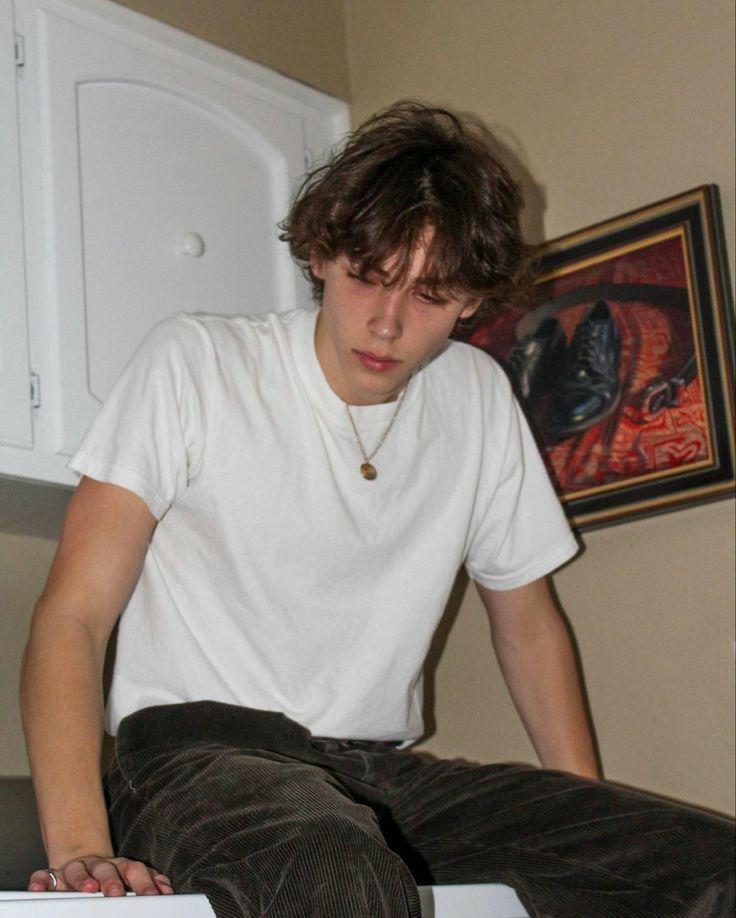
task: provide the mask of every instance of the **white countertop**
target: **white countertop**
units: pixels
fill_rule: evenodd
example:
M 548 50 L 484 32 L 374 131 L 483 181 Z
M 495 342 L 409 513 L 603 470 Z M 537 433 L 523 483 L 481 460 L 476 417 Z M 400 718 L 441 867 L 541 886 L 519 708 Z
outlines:
M 150 918 L 214 918 L 214 913 L 205 896 L 195 894 L 187 895 L 104 897 L 100 893 L 90 894 L 72 892 L 48 893 L 0 891 L 0 918 L 29 918 L 42 915 L 51 918 L 89 918 L 111 916 Z M 512 888 L 497 884 L 466 885 L 419 887 L 423 918 L 527 918 L 527 914 Z

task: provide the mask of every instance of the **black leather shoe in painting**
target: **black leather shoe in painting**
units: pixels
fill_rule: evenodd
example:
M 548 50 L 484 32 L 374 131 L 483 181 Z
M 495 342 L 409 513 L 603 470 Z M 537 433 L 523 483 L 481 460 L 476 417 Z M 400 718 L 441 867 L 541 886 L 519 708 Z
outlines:
M 618 376 L 620 361 L 620 335 L 608 304 L 601 299 L 591 309 L 575 330 L 565 367 L 554 388 L 547 414 L 545 426 L 552 436 L 562 439 L 583 431 L 607 417 L 615 408 L 620 398 L 621 388 Z
M 542 320 L 536 328 L 516 343 L 509 355 L 507 363 L 517 383 L 517 393 L 524 402 L 530 401 L 537 393 L 543 384 L 549 384 L 562 367 L 567 343 L 564 332 L 556 318 L 549 317 Z

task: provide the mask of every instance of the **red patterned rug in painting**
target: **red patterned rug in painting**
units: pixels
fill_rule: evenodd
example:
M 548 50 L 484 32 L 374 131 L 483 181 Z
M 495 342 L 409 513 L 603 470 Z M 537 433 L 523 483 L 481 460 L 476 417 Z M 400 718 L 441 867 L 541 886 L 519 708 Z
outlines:
M 535 299 L 561 323 L 569 346 L 576 328 L 594 305 L 593 299 L 550 310 L 555 302 L 581 288 L 634 289 L 637 284 L 661 290 L 662 294 L 648 299 L 606 299 L 620 336 L 620 398 L 614 411 L 583 431 L 563 439 L 551 436 L 545 417 L 554 383 L 525 407 L 552 474 L 562 494 L 580 496 L 582 492 L 609 489 L 667 475 L 711 461 L 705 403 L 698 371 L 694 318 L 686 304 L 692 302 L 682 236 L 676 235 L 637 247 L 538 283 Z M 488 321 L 462 337 L 505 364 L 519 334 L 520 316 L 505 314 Z M 666 382 L 679 374 L 689 359 L 691 371 L 670 405 L 651 397 L 653 391 L 666 389 Z M 680 295 L 668 300 L 668 291 Z M 527 327 L 535 312 L 524 320 Z

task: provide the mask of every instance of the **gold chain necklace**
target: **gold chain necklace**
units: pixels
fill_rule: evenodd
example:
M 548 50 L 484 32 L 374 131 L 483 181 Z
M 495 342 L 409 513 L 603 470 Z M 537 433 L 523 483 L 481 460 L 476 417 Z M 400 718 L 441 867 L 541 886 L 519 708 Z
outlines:
M 396 407 L 386 428 L 380 438 L 377 444 L 371 453 L 367 454 L 358 430 L 352 415 L 349 404 L 345 403 L 346 411 L 356 438 L 361 454 L 364 460 L 360 467 L 360 473 L 364 479 L 371 481 L 376 479 L 378 473 L 371 461 L 383 444 L 392 428 L 397 417 L 405 396 L 408 386 L 407 382 L 399 397 Z

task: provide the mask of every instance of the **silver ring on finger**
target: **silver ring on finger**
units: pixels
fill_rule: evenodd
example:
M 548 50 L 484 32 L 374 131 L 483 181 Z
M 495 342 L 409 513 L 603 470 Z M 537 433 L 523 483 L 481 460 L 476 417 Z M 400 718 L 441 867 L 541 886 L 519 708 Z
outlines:
M 56 890 L 59 884 L 59 881 L 55 871 L 50 868 L 46 868 L 45 871 L 49 877 L 52 883 L 51 890 L 52 892 Z

